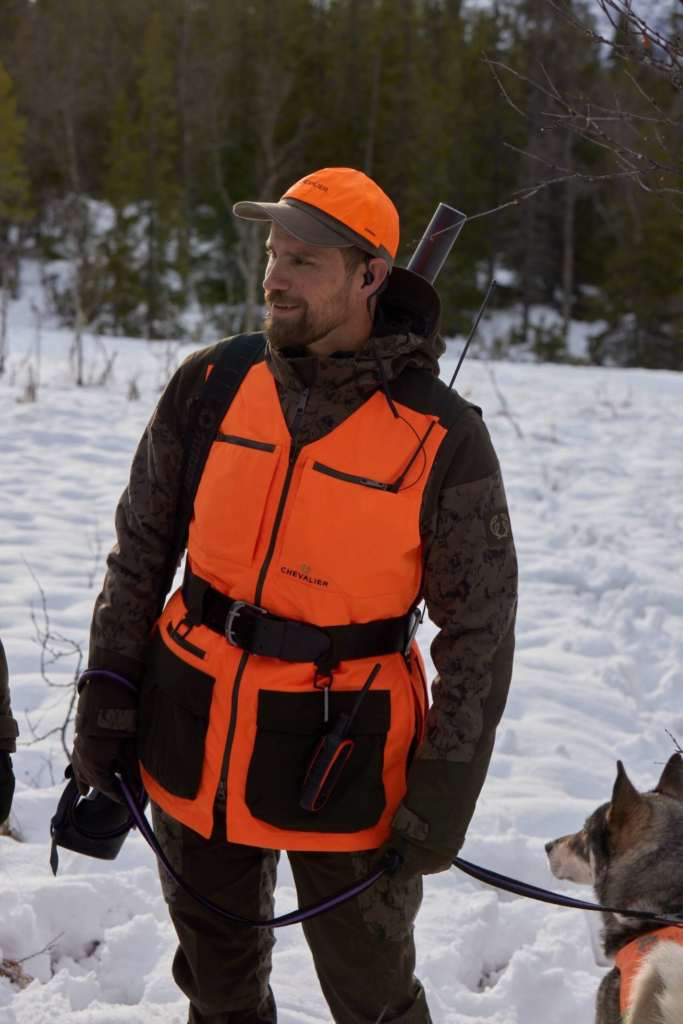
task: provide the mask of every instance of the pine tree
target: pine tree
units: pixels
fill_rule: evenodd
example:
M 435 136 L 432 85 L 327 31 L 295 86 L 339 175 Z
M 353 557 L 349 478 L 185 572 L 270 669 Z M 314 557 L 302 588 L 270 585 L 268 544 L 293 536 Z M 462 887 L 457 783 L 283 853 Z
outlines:
M 181 208 L 182 194 L 178 172 L 178 129 L 172 60 L 158 12 L 149 21 L 138 63 L 139 77 L 137 85 L 136 110 L 132 113 L 125 94 L 119 96 L 112 117 L 103 192 L 114 208 L 116 223 L 106 242 L 111 279 L 109 291 L 110 314 L 116 327 L 135 333 L 141 331 L 149 338 L 166 337 L 178 327 L 175 318 L 182 301 L 181 289 L 171 286 L 171 278 L 182 277 L 185 262 L 181 244 Z
M 168 249 L 180 219 L 181 192 L 177 176 L 178 146 L 178 128 L 172 63 L 164 37 L 160 14 L 155 14 L 148 27 L 140 63 L 141 68 L 140 89 L 141 108 L 138 128 L 147 160 L 145 190 L 148 213 L 148 258 L 147 269 L 148 307 L 148 336 L 154 337 L 168 320 L 170 313 L 170 296 L 165 271 L 169 262 L 179 262 L 169 255 Z
M 27 174 L 22 155 L 25 128 L 24 121 L 18 116 L 12 79 L 0 61 L 0 288 L 0 376 L 4 371 L 7 347 L 7 312 L 9 296 L 9 267 L 12 230 L 19 220 L 25 219 L 28 213 L 29 191 Z
M 104 258 L 107 269 L 107 285 L 100 317 L 102 328 L 133 334 L 144 333 L 145 283 L 140 271 L 141 203 L 144 195 L 146 156 L 140 140 L 139 125 L 135 125 L 126 94 L 122 91 L 117 100 L 110 126 L 110 137 L 103 183 L 103 195 L 112 205 L 114 212 L 114 223 L 103 242 Z

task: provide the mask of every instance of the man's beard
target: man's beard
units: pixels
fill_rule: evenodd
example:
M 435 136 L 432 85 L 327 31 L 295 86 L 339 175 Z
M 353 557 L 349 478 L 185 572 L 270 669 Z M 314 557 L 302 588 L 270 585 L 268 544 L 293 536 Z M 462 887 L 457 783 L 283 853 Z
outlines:
M 346 282 L 323 308 L 314 313 L 304 301 L 281 291 L 266 291 L 265 296 L 267 311 L 264 321 L 264 333 L 271 346 L 278 349 L 294 346 L 307 346 L 327 336 L 331 331 L 344 324 L 348 318 L 348 301 L 350 290 L 350 282 Z M 295 304 L 300 307 L 296 315 L 287 315 L 283 318 L 272 314 L 272 304 Z

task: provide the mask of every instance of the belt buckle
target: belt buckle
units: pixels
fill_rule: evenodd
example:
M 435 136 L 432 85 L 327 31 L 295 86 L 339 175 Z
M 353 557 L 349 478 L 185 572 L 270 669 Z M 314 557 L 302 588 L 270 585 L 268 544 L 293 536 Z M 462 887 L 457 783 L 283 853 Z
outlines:
M 245 601 L 235 601 L 232 606 L 226 619 L 225 630 L 225 634 L 226 638 L 231 645 L 237 647 L 239 646 L 236 639 L 233 628 L 234 620 L 240 616 L 242 609 L 246 608 L 263 615 L 267 614 L 266 610 L 260 607 Z

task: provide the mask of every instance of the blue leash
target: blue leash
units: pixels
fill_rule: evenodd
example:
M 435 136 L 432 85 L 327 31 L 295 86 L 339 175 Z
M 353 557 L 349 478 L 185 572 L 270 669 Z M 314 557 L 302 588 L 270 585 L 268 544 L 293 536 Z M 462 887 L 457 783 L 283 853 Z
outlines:
M 165 870 L 173 880 L 187 895 L 213 913 L 234 924 L 262 929 L 280 928 L 303 922 L 348 902 L 368 889 L 386 874 L 393 874 L 403 861 L 398 851 L 390 850 L 370 872 L 357 881 L 307 906 L 270 920 L 255 921 L 233 914 L 204 897 L 183 880 L 170 863 L 159 843 L 147 818 L 120 771 L 115 773 L 123 796 L 131 815 L 130 827 L 135 824 Z M 683 927 L 683 914 L 659 914 L 646 911 L 612 908 L 562 895 L 506 876 L 456 857 L 452 864 L 465 874 L 502 891 L 552 905 L 596 912 L 605 912 L 667 926 Z M 105 675 L 138 694 L 138 688 L 128 680 L 111 671 L 90 669 L 81 674 L 78 685 L 79 694 L 89 677 Z M 99 838 L 110 838 L 108 833 Z

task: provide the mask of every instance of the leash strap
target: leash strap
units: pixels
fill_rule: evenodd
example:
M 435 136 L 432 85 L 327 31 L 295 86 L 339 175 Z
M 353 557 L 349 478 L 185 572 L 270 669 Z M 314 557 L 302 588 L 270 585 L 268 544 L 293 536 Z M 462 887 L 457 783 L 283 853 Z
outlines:
M 183 880 L 170 863 L 160 845 L 145 814 L 138 805 L 131 791 L 120 773 L 116 773 L 122 793 L 136 825 L 165 870 L 177 885 L 196 902 L 223 919 L 239 926 L 252 927 L 259 929 L 274 929 L 304 922 L 348 902 L 368 889 L 386 873 L 398 867 L 399 855 L 390 851 L 374 869 L 357 881 L 307 906 L 270 920 L 254 921 L 232 913 L 204 897 Z
M 223 919 L 240 926 L 267 929 L 283 927 L 303 922 L 344 904 L 355 898 L 376 883 L 385 873 L 395 871 L 401 859 L 397 852 L 391 851 L 367 874 L 355 882 L 307 906 L 270 920 L 254 921 L 229 912 L 200 894 L 186 882 L 170 863 L 159 843 L 146 816 L 121 772 L 114 773 L 131 816 L 129 824 L 111 833 L 92 835 L 79 827 L 81 834 L 94 838 L 112 838 L 135 825 L 150 847 L 167 873 L 180 888 L 195 901 Z M 81 675 L 78 685 L 79 693 L 90 678 L 98 676 L 109 677 L 137 693 L 137 686 L 118 674 L 107 670 L 89 669 Z M 67 786 L 67 793 L 62 797 L 62 801 L 68 801 L 72 816 L 79 798 L 77 788 L 72 795 Z
M 347 902 L 364 892 L 386 873 L 395 871 L 401 859 L 397 851 L 389 851 L 381 864 L 358 881 L 310 905 L 269 921 L 255 922 L 230 913 L 199 894 L 182 879 L 169 862 L 159 844 L 147 818 L 121 774 L 116 772 L 117 777 L 125 800 L 134 822 L 166 871 L 179 887 L 193 899 L 222 918 L 238 925 L 263 929 L 283 927 L 305 921 Z M 596 912 L 605 912 L 667 926 L 683 927 L 683 914 L 660 915 L 646 911 L 608 907 L 567 896 L 517 880 L 456 857 L 452 862 L 460 871 L 479 881 L 515 895 L 552 905 Z M 120 675 L 106 670 L 90 669 L 81 675 L 78 685 L 79 693 L 89 678 L 104 674 L 137 693 L 137 687 Z
M 683 928 L 683 921 L 680 914 L 658 915 L 645 911 L 629 910 L 607 907 L 566 896 L 510 878 L 456 857 L 453 861 L 454 866 L 470 876 L 501 890 L 517 895 L 553 905 L 599 912 L 606 912 L 656 923 Z
M 77 686 L 77 690 L 80 695 L 86 683 L 93 677 L 106 677 L 112 679 L 130 690 L 139 696 L 139 689 L 135 684 L 116 673 L 108 670 L 92 668 L 84 671 L 79 678 Z

